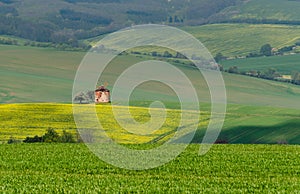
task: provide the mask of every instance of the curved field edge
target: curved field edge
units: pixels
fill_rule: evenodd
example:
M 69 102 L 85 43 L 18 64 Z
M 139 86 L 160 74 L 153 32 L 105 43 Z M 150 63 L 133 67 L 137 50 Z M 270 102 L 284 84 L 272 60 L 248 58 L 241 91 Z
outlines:
M 257 106 L 237 105 L 229 104 L 227 110 L 225 122 L 219 138 L 226 143 L 265 143 L 274 144 L 279 143 L 300 144 L 300 114 L 298 109 L 292 109 Z M 4 142 L 11 138 L 21 140 L 28 136 L 43 135 L 48 128 L 53 128 L 60 133 L 64 130 L 68 131 L 76 135 L 76 126 L 74 120 L 71 104 L 62 104 L 42 103 L 40 104 L 4 104 L 0 105 L 0 140 Z M 151 133 L 143 135 L 132 133 L 124 129 L 120 125 L 115 119 L 110 105 L 100 105 L 96 107 L 98 118 L 109 137 L 118 142 L 124 144 L 163 143 L 173 136 L 177 129 L 181 111 L 174 109 L 166 109 L 167 117 L 161 128 Z M 193 140 L 194 143 L 200 143 L 206 130 L 210 117 L 209 104 L 203 104 L 197 132 Z M 132 107 L 128 108 L 132 116 L 137 122 L 142 123 L 148 122 L 150 119 L 149 109 L 144 107 Z M 127 107 L 118 106 L 119 113 L 125 116 L 122 118 L 124 122 L 130 121 L 129 115 L 123 114 Z M 178 142 L 184 142 L 184 137 L 177 139 Z M 137 127 L 134 123 L 126 127 Z M 142 130 L 144 129 L 133 128 L 136 130 Z M 89 105 L 77 105 L 80 106 L 91 106 Z M 156 111 L 160 112 L 160 109 L 151 111 Z M 95 123 L 90 123 L 87 125 L 92 125 Z
M 52 49 L 46 49 L 17 46 L 0 46 L 0 89 L 0 103 L 41 102 L 58 102 L 62 103 L 71 102 L 72 86 L 77 67 L 85 53 L 56 51 Z M 223 78 L 225 82 L 227 97 L 229 103 L 254 105 L 273 106 L 292 108 L 300 108 L 300 104 L 296 102 L 300 96 L 300 87 L 289 84 L 257 79 L 250 77 L 243 76 L 224 73 Z M 115 59 L 107 70 L 106 77 L 99 81 L 107 81 L 111 90 L 115 79 L 123 69 L 144 59 L 133 56 L 120 56 Z M 188 75 L 198 92 L 202 102 L 210 102 L 210 97 L 206 82 L 195 69 L 188 67 L 176 65 L 178 68 Z M 168 100 L 175 95 L 170 95 L 170 91 L 160 87 L 152 88 L 148 86 L 147 85 L 136 93 L 139 98 L 146 99 L 150 96 L 154 96 L 163 99 Z
M 181 110 L 171 109 L 165 109 L 138 107 L 130 107 L 127 113 L 128 107 L 120 106 L 113 106 L 114 110 L 110 104 L 96 105 L 96 113 L 93 105 L 87 105 L 57 104 L 45 103 L 25 104 L 10 104 L 0 105 L 0 140 L 5 141 L 12 139 L 20 140 L 24 139 L 28 136 L 43 135 L 49 127 L 57 130 L 60 134 L 64 130 L 72 133 L 77 137 L 77 127 L 74 121 L 73 111 L 76 110 L 74 114 L 78 115 L 79 120 L 83 120 L 84 126 L 80 128 L 80 135 L 93 135 L 97 139 L 102 138 L 97 123 L 100 122 L 106 134 L 110 139 L 119 143 L 126 144 L 162 143 L 173 137 L 179 125 Z M 146 123 L 151 120 L 150 113 L 154 114 L 154 121 L 162 119 L 158 117 L 165 111 L 166 115 L 165 121 L 161 121 L 161 126 L 152 131 L 151 126 L 146 129 L 140 127 L 140 124 Z M 208 112 L 202 112 L 201 116 L 203 117 L 197 125 L 199 127 L 207 125 Z M 113 111 L 117 112 L 120 120 L 116 120 Z M 191 111 L 186 111 L 187 114 L 196 114 Z M 94 113 L 98 114 L 94 117 L 92 114 Z M 190 122 L 188 118 L 186 122 Z
M 276 193 L 280 192 L 295 193 L 300 192 L 300 174 L 299 146 L 283 145 L 214 145 L 210 151 L 204 156 L 198 156 L 199 145 L 191 145 L 181 154 L 176 158 L 163 166 L 154 169 L 139 171 L 131 171 L 114 167 L 104 162 L 88 150 L 86 146 L 82 144 L 14 144 L 10 145 L 0 145 L 0 193 L 21 193 L 25 192 L 48 193 L 64 192 L 79 193 L 110 192 L 153 192 L 158 193 L 163 192 L 222 193 Z

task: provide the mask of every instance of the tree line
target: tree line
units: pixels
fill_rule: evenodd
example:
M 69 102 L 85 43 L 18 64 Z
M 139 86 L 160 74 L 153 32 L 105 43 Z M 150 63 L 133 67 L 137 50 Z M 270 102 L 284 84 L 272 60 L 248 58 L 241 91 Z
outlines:
M 300 20 L 290 20 L 272 19 L 265 19 L 247 18 L 239 18 L 229 19 L 225 19 L 219 18 L 221 19 L 217 19 L 213 22 L 222 23 L 239 23 L 256 24 L 273 24 L 290 25 L 300 25 Z
M 223 71 L 230 73 L 245 75 L 259 78 L 271 80 L 284 82 L 288 82 L 293 84 L 300 85 L 300 72 L 296 71 L 291 72 L 291 80 L 282 78 L 282 75 L 274 68 L 270 68 L 264 71 L 251 70 L 249 71 L 240 71 L 237 66 L 232 66 L 225 70 L 220 64 L 220 70 Z M 275 55 L 282 55 L 286 52 L 288 52 L 293 51 L 293 50 L 296 46 L 300 46 L 300 42 L 296 42 L 296 43 L 290 46 L 286 46 L 279 49 L 278 50 L 274 50 L 272 46 L 269 44 L 264 44 L 260 49 L 259 53 L 251 53 L 245 57 L 248 57 L 246 58 L 253 57 L 260 57 L 265 56 L 267 57 Z M 217 63 L 218 63 L 223 60 L 227 60 L 227 57 L 223 56 L 222 53 L 218 53 L 214 58 Z
M 296 71 L 293 71 L 291 74 L 291 79 L 285 79 L 281 77 L 282 75 L 274 68 L 270 68 L 264 71 L 251 70 L 249 71 L 240 71 L 237 66 L 232 66 L 227 69 L 223 70 L 223 68 L 220 68 L 220 70 L 222 70 L 225 72 L 236 74 L 239 74 L 254 77 L 271 80 L 283 82 L 286 82 L 297 85 L 300 85 L 300 72 Z
M 259 52 L 251 52 L 244 57 L 248 58 L 261 57 L 265 56 L 267 57 L 277 55 L 283 55 L 286 53 L 292 52 L 296 47 L 300 46 L 300 41 L 299 41 L 295 43 L 294 44 L 289 46 L 285 46 L 281 48 L 277 49 L 273 48 L 270 44 L 265 44 L 261 46 Z M 224 56 L 223 54 L 219 52 L 219 53 L 216 54 L 214 58 L 217 63 L 223 60 L 225 60 L 229 57 Z
M 54 48 L 55 48 L 59 50 L 70 51 L 86 51 L 90 49 L 91 47 L 92 46 L 79 42 L 78 42 L 76 46 L 64 43 L 58 43 L 44 42 L 26 41 L 22 43 L 21 44 L 18 40 L 9 38 L 0 38 L 0 44 L 9 45 L 16 45 L 21 46 L 19 45 L 25 46 L 38 47 L 49 48 L 47 47 Z

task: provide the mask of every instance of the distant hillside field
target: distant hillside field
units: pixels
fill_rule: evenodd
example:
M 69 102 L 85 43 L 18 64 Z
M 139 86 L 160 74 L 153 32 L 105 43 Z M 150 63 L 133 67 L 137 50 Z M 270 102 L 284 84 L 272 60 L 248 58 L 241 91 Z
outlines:
M 207 49 L 211 52 L 214 57 L 219 52 L 227 57 L 246 56 L 250 53 L 259 53 L 261 47 L 265 44 L 271 44 L 272 47 L 277 49 L 282 48 L 286 46 L 290 46 L 300 41 L 300 26 L 294 25 L 283 25 L 261 24 L 246 24 L 242 23 L 240 24 L 213 24 L 198 26 L 189 26 L 181 27 L 179 28 L 191 34 L 195 37 L 206 46 Z M 104 37 L 102 36 L 89 39 L 85 40 L 85 42 L 95 45 L 97 41 L 98 41 Z M 151 53 L 153 49 L 139 49 L 134 50 L 141 52 Z M 162 54 L 165 51 L 161 49 L 155 49 Z
M 187 27 L 181 28 L 190 33 L 198 39 L 208 48 L 210 52 L 214 55 L 220 52 L 224 55 L 229 57 L 234 56 L 245 56 L 252 52 L 256 52 L 259 53 L 261 46 L 268 43 L 275 48 L 281 48 L 285 46 L 289 46 L 294 44 L 300 40 L 300 26 L 276 25 L 264 25 L 256 24 L 258 25 L 246 24 L 212 24 L 214 25 L 195 26 L 191 27 Z
M 32 102 L 71 102 L 71 98 L 74 77 L 79 64 L 85 53 L 83 52 L 74 52 L 58 51 L 51 49 L 46 49 L 31 47 L 9 46 L 0 46 L 0 85 L 0 103 L 7 103 Z M 224 73 L 223 76 L 225 83 L 227 92 L 228 102 L 240 104 L 274 106 L 296 108 L 300 108 L 300 104 L 296 102 L 300 96 L 300 87 L 294 85 L 264 80 L 238 75 Z M 111 88 L 115 80 L 125 68 L 145 59 L 129 55 L 118 57 L 113 61 L 106 70 L 105 76 L 98 82 L 103 84 L 106 80 L 109 84 L 109 88 Z M 206 83 L 202 76 L 191 67 L 187 66 L 175 65 L 181 70 L 186 73 L 199 93 L 200 101 L 206 102 L 210 101 L 209 91 Z M 159 87 L 154 89 L 146 85 L 136 93 L 140 98 L 154 96 L 168 101 L 172 95 L 169 91 Z
M 73 52 L 62 52 L 51 49 L 43 49 L 31 47 L 11 46 L 7 46 L 1 45 L 0 48 L 0 102 L 3 103 L 17 102 L 44 101 L 60 102 L 65 101 L 71 101 L 71 89 L 76 69 L 85 53 Z
M 250 58 L 242 59 L 226 60 L 221 62 L 222 65 L 227 69 L 232 66 L 237 66 L 240 71 L 248 71 L 252 70 L 263 71 L 267 70 L 270 68 L 274 68 L 279 72 L 284 75 L 290 75 L 294 71 L 300 71 L 300 54 L 295 54 L 297 55 L 278 56 L 266 57 Z
M 254 19 L 258 20 L 258 21 L 263 19 L 270 20 L 274 20 L 279 22 L 282 21 L 299 21 L 300 15 L 299 10 L 300 6 L 300 2 L 297 0 L 250 0 L 248 1 L 243 1 L 246 3 L 240 4 L 238 4 L 240 5 L 231 7 L 225 10 L 222 14 L 228 14 L 233 19 Z

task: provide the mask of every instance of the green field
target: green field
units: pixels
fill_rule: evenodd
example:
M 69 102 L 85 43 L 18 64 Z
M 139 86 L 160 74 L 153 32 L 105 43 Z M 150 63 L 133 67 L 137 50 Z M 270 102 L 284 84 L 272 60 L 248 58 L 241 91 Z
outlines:
M 166 24 L 171 23 L 194 36 L 203 43 L 214 56 L 220 53 L 232 60 L 225 60 L 221 62 L 225 69 L 236 65 L 241 72 L 250 70 L 263 71 L 274 68 L 283 75 L 289 75 L 294 71 L 300 71 L 300 54 L 241 59 L 250 53 L 259 53 L 262 45 L 269 44 L 278 49 L 300 42 L 300 25 L 295 25 L 228 23 L 246 21 L 256 23 L 262 21 L 267 22 L 300 22 L 300 0 L 222 0 L 214 2 L 206 0 L 158 0 L 143 2 L 137 1 L 109 0 L 85 1 L 55 0 L 38 3 L 33 0 L 0 0 L 0 14 L 4 21 L 0 21 L 1 31 L 0 39 L 10 39 L 18 41 L 18 45 L 0 45 L 0 193 L 300 193 L 300 86 L 235 74 L 222 72 L 227 96 L 227 108 L 224 124 L 218 137 L 207 154 L 199 156 L 199 149 L 209 123 L 212 109 L 210 90 L 204 76 L 200 73 L 184 59 L 180 58 L 152 56 L 153 51 L 163 54 L 168 48 L 146 47 L 133 48 L 113 59 L 99 79 L 97 85 L 108 83 L 108 88 L 112 91 L 119 89 L 114 83 L 121 73 L 138 62 L 154 59 L 171 63 L 188 77 L 198 95 L 201 112 L 194 111 L 194 108 L 181 110 L 180 102 L 172 88 L 155 81 L 140 84 L 131 94 L 129 106 L 124 105 L 122 100 L 113 99 L 111 104 L 71 104 L 73 84 L 77 69 L 86 53 L 78 51 L 61 51 L 51 48 L 20 46 L 32 39 L 34 44 L 36 40 L 54 42 L 58 46 L 59 42 L 96 44 L 108 32 L 136 24 L 147 23 Z M 98 153 L 115 155 L 123 166 L 132 155 L 121 156 L 115 148 L 113 142 L 132 150 L 148 150 L 162 146 L 178 147 L 186 145 L 187 149 L 168 163 L 157 168 L 145 170 L 128 170 L 114 166 L 97 157 Z M 43 136 L 51 128 L 60 134 L 72 134 L 77 143 L 23 143 L 25 137 Z M 171 36 L 164 42 L 179 42 L 188 49 L 193 48 L 178 36 Z M 183 91 L 189 91 L 179 77 L 171 83 Z M 158 152 L 161 157 L 149 156 L 152 160 L 161 161 L 170 153 Z M 135 167 L 139 169 L 141 165 L 150 162 L 146 158 L 133 155 L 141 163 Z M 161 101 L 166 108 L 148 107 L 154 101 Z M 189 114 L 181 127 L 182 113 Z M 93 153 L 90 149 L 96 145 L 100 150 Z M 75 91 L 82 92 L 94 90 L 95 86 L 89 86 L 85 91 Z M 195 136 L 189 126 L 196 126 Z M 145 77 L 142 71 L 133 76 Z M 165 72 L 164 76 L 175 77 L 171 73 Z M 118 40 L 129 40 L 126 34 L 126 39 L 117 36 Z M 212 77 L 213 87 L 219 88 Z M 201 117 L 199 121 L 192 118 L 196 115 Z M 83 125 L 75 124 L 76 117 Z M 300 45 L 293 52 L 300 53 Z M 162 120 L 162 112 L 166 114 L 166 120 Z M 207 25 L 193 26 L 200 23 L 210 23 Z M 113 113 L 113 109 L 117 112 L 119 121 Z M 175 17 L 183 20 L 176 24 Z M 98 120 L 104 131 L 99 130 Z M 225 21 L 221 24 L 210 24 L 216 22 Z M 189 94 L 182 92 L 188 100 Z M 212 128 L 210 136 L 217 130 Z M 10 36 L 11 34 L 29 39 Z M 186 141 L 193 136 L 191 143 Z M 170 51 L 175 57 L 176 51 Z M 173 138 L 169 145 L 165 143 Z M 107 24 L 102 19 L 108 19 Z M 123 91 L 128 90 L 125 85 Z M 130 77 L 129 82 L 135 79 Z
M 248 144 L 257 143 L 278 143 L 282 142 L 294 144 L 299 144 L 300 136 L 299 110 L 293 109 L 276 108 L 268 107 L 247 106 L 237 105 L 229 105 L 226 116 L 225 122 L 221 133 L 219 139 L 227 140 L 231 143 L 250 143 Z
M 37 144 L 33 145 L 17 144 L 13 145 L 0 145 L 0 193 L 97 193 L 101 192 L 118 193 L 142 192 L 159 193 L 184 193 L 188 192 L 197 193 L 201 192 L 210 193 L 298 193 L 300 189 L 300 182 L 299 175 L 300 171 L 299 146 L 271 145 L 216 145 L 204 156 L 198 156 L 199 145 L 192 145 L 178 157 L 169 163 L 156 169 L 140 171 L 131 171 L 117 168 L 103 162 L 89 151 L 83 144 Z
M 213 55 L 220 52 L 225 56 L 231 57 L 234 56 L 245 56 L 251 52 L 259 52 L 261 46 L 268 43 L 272 45 L 272 47 L 279 48 L 292 45 L 297 42 L 300 38 L 300 26 L 276 25 L 268 25 L 240 24 L 214 24 L 210 25 L 187 27 L 183 27 L 182 29 L 190 33 L 202 42 L 209 50 Z
M 261 71 L 265 71 L 269 69 L 270 68 L 274 68 L 280 73 L 284 75 L 290 75 L 294 71 L 300 71 L 300 54 L 295 54 L 297 55 L 277 56 L 268 57 L 248 58 L 242 59 L 228 60 L 222 61 L 221 64 L 227 69 L 231 66 L 237 66 L 240 71 L 248 71 L 252 70 Z
M 232 7 L 228 9 L 224 10 L 224 14 L 228 13 L 228 15 L 232 15 L 231 18 L 235 18 L 233 19 L 239 18 L 243 19 L 248 18 L 260 20 L 263 19 L 268 19 L 288 21 L 299 21 L 299 2 L 296 0 L 271 0 L 273 1 L 267 0 L 251 0 L 249 1 L 245 1 L 245 3 L 235 7 Z M 232 13 L 236 13 L 233 16 Z
M 226 116 L 224 126 L 219 137 L 220 140 L 225 140 L 230 143 L 269 143 L 274 144 L 282 142 L 293 144 L 300 144 L 300 127 L 299 119 L 300 117 L 299 110 L 295 109 L 265 107 L 238 105 L 229 105 Z M 0 140 L 5 141 L 11 138 L 18 140 L 22 140 L 28 136 L 32 137 L 36 135 L 40 136 L 45 133 L 48 128 L 54 128 L 60 133 L 64 130 L 69 131 L 76 135 L 76 126 L 74 122 L 72 111 L 72 105 L 56 104 L 9 104 L 0 106 Z M 148 135 L 138 135 L 125 130 L 117 123 L 109 105 L 99 105 L 97 108 L 97 114 L 102 125 L 111 138 L 120 143 L 131 144 L 163 143 L 174 134 L 179 122 L 180 111 L 173 109 L 167 109 L 167 118 L 162 127 L 158 130 Z M 209 120 L 209 106 L 202 104 L 201 121 L 198 127 L 198 131 L 193 142 L 197 143 L 201 142 Z M 149 121 L 150 117 L 148 112 L 148 108 L 136 107 L 131 107 L 130 109 L 134 119 L 142 123 Z M 125 120 L 128 119 L 124 113 L 125 107 L 120 106 L 116 108 Z M 134 127 L 138 131 L 144 131 L 136 127 L 135 123 L 126 127 Z M 152 111 L 162 111 L 159 109 L 152 109 Z M 82 105 L 86 107 L 91 105 Z
M 300 40 L 300 27 L 291 25 L 282 25 L 260 24 L 208 24 L 210 25 L 194 26 L 189 26 L 181 27 L 179 28 L 191 34 L 204 44 L 208 49 L 214 56 L 219 52 L 228 57 L 242 56 L 246 56 L 250 53 L 258 53 L 262 45 L 269 43 L 275 48 L 281 48 L 285 46 L 290 46 L 294 44 Z M 100 37 L 87 40 L 88 43 L 94 44 L 98 41 L 104 37 L 100 35 Z M 153 49 L 136 49 L 137 51 L 149 53 L 153 51 Z M 166 49 L 157 49 L 158 52 L 163 53 Z
M 74 52 L 58 51 L 51 49 L 15 46 L 0 46 L 0 103 L 7 103 L 34 102 L 71 102 L 72 86 L 76 70 L 81 60 L 85 53 L 81 52 Z M 300 87 L 288 84 L 258 79 L 243 76 L 224 73 L 223 75 L 226 87 L 228 100 L 229 103 L 254 105 L 265 106 L 272 106 L 292 108 L 300 108 L 300 104 L 297 101 L 300 95 Z M 133 56 L 120 56 L 113 61 L 100 82 L 108 81 L 110 89 L 116 77 L 127 67 L 135 63 L 142 61 L 144 59 Z M 199 92 L 200 101 L 207 102 L 210 98 L 206 83 L 201 76 L 190 67 L 179 65 L 175 65 L 181 70 L 188 75 L 192 82 Z M 170 96 L 169 90 L 162 88 L 154 90 L 146 86 L 139 94 L 149 96 L 149 92 L 167 100 Z
M 36 135 L 43 135 L 48 128 L 52 128 L 60 132 L 64 130 L 68 131 L 76 135 L 76 127 L 73 116 L 72 105 L 54 104 L 11 104 L 7 105 L 1 105 L 1 123 L 0 140 L 7 140 L 11 138 L 18 140 L 23 140 L 28 136 L 32 137 Z M 163 142 L 171 136 L 176 130 L 178 126 L 180 111 L 172 109 L 166 110 L 167 114 L 167 117 L 161 128 L 151 133 L 144 135 L 139 135 L 139 133 L 132 133 L 123 129 L 114 118 L 114 116 L 110 105 L 99 105 L 97 108 L 98 117 L 104 129 L 111 139 L 119 143 L 130 144 L 140 144 L 152 142 L 157 142 L 156 139 Z M 147 122 L 150 118 L 148 110 L 149 109 L 137 107 L 131 107 L 130 110 L 135 120 L 142 123 Z M 138 128 L 136 124 L 130 122 L 129 117 L 126 117 L 125 111 L 127 107 L 115 106 L 115 108 L 127 124 L 126 128 L 141 132 L 146 130 Z M 199 127 L 207 124 L 208 113 L 202 113 L 203 121 L 199 123 Z M 80 111 L 88 111 L 90 106 L 91 105 L 82 105 L 80 108 L 78 104 L 76 110 L 80 109 Z M 93 123 L 88 123 L 84 127 L 93 129 Z M 160 109 L 151 109 L 152 113 L 154 114 L 161 111 Z M 154 116 L 154 120 L 158 121 L 160 119 Z
M 76 52 L 62 52 L 51 49 L 44 49 L 32 47 L 14 46 L 9 46 L 1 45 L 0 48 L 0 103 L 41 101 L 42 102 L 46 101 L 57 102 L 70 101 L 71 89 L 76 69 L 81 59 L 84 55 L 84 53 Z
M 71 105 L 37 104 L 29 104 L 13 105 L 17 103 L 24 102 L 30 103 L 43 102 L 69 103 L 71 99 L 73 79 L 77 68 L 85 52 L 74 52 L 58 51 L 51 49 L 16 46 L 2 46 L 0 48 L 0 103 L 12 103 L 11 105 L 1 105 L 2 120 L 1 125 L 1 138 L 5 141 L 11 137 L 22 139 L 29 135 L 42 135 L 48 127 L 52 127 L 60 131 L 75 129 L 71 112 Z M 220 137 L 232 143 L 276 143 L 282 141 L 290 143 L 299 143 L 298 128 L 298 122 L 300 105 L 298 101 L 300 96 L 300 87 L 295 85 L 224 73 L 223 76 L 225 83 L 229 107 L 224 127 Z M 110 90 L 115 80 L 122 71 L 133 64 L 149 58 L 126 55 L 117 57 L 105 71 L 105 75 L 100 79 L 101 83 L 108 81 Z M 155 96 L 154 100 L 162 100 L 167 103 L 167 108 L 179 108 L 171 102 L 175 94 L 165 87 L 154 87 L 145 83 L 133 96 L 146 101 Z M 202 104 L 210 101 L 209 91 L 206 83 L 202 76 L 191 67 L 177 63 L 173 64 L 188 75 L 198 92 Z M 249 65 L 251 60 L 260 61 L 268 67 L 271 62 L 278 64 L 285 63 L 290 72 L 296 68 L 293 64 L 297 62 L 299 55 L 289 55 L 291 56 L 244 59 Z M 203 134 L 201 125 L 195 141 L 199 141 Z M 132 106 L 148 106 L 149 104 L 138 103 L 132 99 Z M 149 142 L 158 137 L 146 137 L 141 143 Z M 132 137 L 128 136 L 120 142 L 127 143 Z M 285 67 L 278 65 L 278 70 L 283 71 Z M 242 60 L 226 61 L 238 63 Z M 140 138 L 133 138 L 138 142 Z M 172 130 L 172 127 L 164 131 Z M 45 115 L 45 111 L 50 114 Z

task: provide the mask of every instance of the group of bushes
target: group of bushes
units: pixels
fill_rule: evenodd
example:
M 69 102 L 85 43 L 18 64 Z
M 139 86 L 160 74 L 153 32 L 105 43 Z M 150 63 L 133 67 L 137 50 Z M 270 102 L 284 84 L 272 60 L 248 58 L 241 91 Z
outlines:
M 93 136 L 91 131 L 87 131 L 81 132 L 80 136 L 77 132 L 75 135 L 71 133 L 64 130 L 63 129 L 62 134 L 60 134 L 55 130 L 52 128 L 48 128 L 45 134 L 41 136 L 36 135 L 32 137 L 27 137 L 23 140 L 20 140 L 15 138 L 11 136 L 7 142 L 9 144 L 22 143 L 84 143 L 82 142 L 88 143 L 92 143 L 93 141 Z
M 8 39 L 2 38 L 0 38 L 0 44 L 11 45 L 18 45 L 18 44 L 17 40 Z
M 296 71 L 291 73 L 291 80 L 281 78 L 281 74 L 275 69 L 274 68 L 270 68 L 264 71 L 253 70 L 247 71 L 239 71 L 238 67 L 236 66 L 232 66 L 227 69 L 224 69 L 222 65 L 218 65 L 221 67 L 219 69 L 226 72 L 231 73 L 244 75 L 254 77 L 271 80 L 283 82 L 288 82 L 292 84 L 299 85 L 300 85 L 300 73 Z M 286 46 L 276 50 L 270 44 L 266 44 L 262 46 L 261 45 L 260 52 L 258 53 L 249 53 L 246 57 L 246 58 L 267 56 L 281 55 L 285 54 L 284 53 L 293 51 L 296 47 L 300 46 L 300 42 L 299 41 L 294 44 L 290 46 Z M 223 56 L 222 53 L 219 53 L 215 56 L 214 60 L 218 63 L 223 60 L 227 60 L 227 57 Z
M 79 43 L 78 40 L 75 44 L 70 42 L 68 43 L 57 43 L 45 42 L 41 42 L 27 41 L 23 43 L 24 44 L 18 42 L 17 40 L 8 38 L 0 38 L 0 44 L 9 45 L 19 45 L 36 47 L 51 48 L 55 48 L 59 50 L 70 51 L 86 51 L 90 49 L 91 47 L 91 45 L 83 44 L 85 43 Z
M 289 46 L 285 46 L 277 49 L 272 47 L 270 44 L 263 44 L 258 52 L 251 52 L 245 56 L 235 56 L 235 58 L 240 58 L 238 57 L 247 58 L 251 58 L 267 56 L 275 56 L 280 55 L 289 54 L 292 52 L 298 53 L 296 52 L 298 51 L 294 51 L 296 48 L 300 46 L 300 41 L 297 42 Z M 222 53 L 217 53 L 215 57 L 214 58 L 217 63 L 223 60 L 227 60 L 229 58 L 227 57 L 222 55 Z
M 33 137 L 26 137 L 24 141 L 22 142 L 27 143 L 36 143 L 40 142 L 51 143 L 74 143 L 78 142 L 71 133 L 67 132 L 64 130 L 62 134 L 63 135 L 59 135 L 53 128 L 48 128 L 47 132 L 42 136 L 39 136 L 37 135 Z
M 55 48 L 59 50 L 68 51 L 86 51 L 90 49 L 92 47 L 89 45 L 87 45 L 83 43 L 79 43 L 77 42 L 75 46 L 72 42 L 66 43 L 53 43 L 41 42 L 27 41 L 22 45 L 27 46 L 37 47 L 50 48 Z

